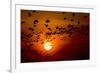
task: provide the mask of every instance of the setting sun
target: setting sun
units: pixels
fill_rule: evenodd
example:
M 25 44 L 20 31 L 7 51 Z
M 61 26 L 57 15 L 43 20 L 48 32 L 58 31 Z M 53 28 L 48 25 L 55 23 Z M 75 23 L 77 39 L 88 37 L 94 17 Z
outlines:
M 44 42 L 44 49 L 48 51 L 48 50 L 52 49 L 52 44 L 50 42 L 46 42 L 45 44 Z

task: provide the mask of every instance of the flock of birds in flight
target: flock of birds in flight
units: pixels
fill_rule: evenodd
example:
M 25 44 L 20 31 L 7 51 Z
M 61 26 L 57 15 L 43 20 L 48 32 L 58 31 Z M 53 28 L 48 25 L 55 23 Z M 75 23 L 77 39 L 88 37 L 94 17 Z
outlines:
M 58 35 L 67 34 L 70 36 L 67 36 L 71 38 L 72 34 L 77 31 L 77 30 L 85 27 L 84 25 L 80 24 L 80 21 L 79 21 L 76 23 L 82 26 L 80 28 L 71 24 L 68 24 L 66 29 L 66 27 L 56 26 L 55 27 L 56 30 L 54 32 L 53 29 L 49 27 L 51 19 L 50 21 L 50 19 L 46 19 L 45 22 L 45 24 L 44 25 L 47 30 L 48 28 L 48 32 L 45 32 L 45 35 L 51 37 L 53 35 Z M 31 42 L 37 42 L 41 41 L 41 45 L 42 44 L 45 42 L 42 40 L 38 40 L 41 38 L 40 35 L 40 34 L 44 32 L 41 31 L 38 33 L 33 32 L 36 30 L 34 28 L 38 26 L 37 24 L 39 23 L 39 20 L 37 19 L 33 21 L 33 27 L 29 27 L 28 30 L 32 32 L 31 34 L 25 34 L 22 30 L 21 35 L 21 39 L 25 38 L 29 40 L 34 34 L 37 35 L 37 38 Z M 28 17 L 31 17 L 33 15 L 30 13 L 35 12 L 37 11 L 30 11 L 32 12 L 28 12 Z M 77 15 L 74 13 L 72 13 L 72 16 L 74 17 Z M 21 21 L 22 26 L 25 22 L 26 21 Z M 65 18 L 64 16 L 63 20 L 67 20 L 66 16 Z M 73 20 L 75 19 L 70 19 L 71 22 L 75 21 Z M 85 19 L 87 19 L 87 16 L 84 16 Z M 65 12 L 62 12 L 62 14 L 65 14 Z M 87 27 L 89 27 L 88 25 Z M 56 39 L 55 37 L 54 39 Z M 32 45 L 31 43 L 30 45 Z

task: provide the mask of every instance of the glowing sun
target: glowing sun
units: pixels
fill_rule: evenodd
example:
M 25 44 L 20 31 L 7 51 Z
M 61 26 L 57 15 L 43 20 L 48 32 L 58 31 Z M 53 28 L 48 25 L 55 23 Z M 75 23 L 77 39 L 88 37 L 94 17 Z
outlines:
M 44 49 L 48 51 L 48 50 L 52 49 L 52 44 L 49 42 L 45 42 L 44 45 Z

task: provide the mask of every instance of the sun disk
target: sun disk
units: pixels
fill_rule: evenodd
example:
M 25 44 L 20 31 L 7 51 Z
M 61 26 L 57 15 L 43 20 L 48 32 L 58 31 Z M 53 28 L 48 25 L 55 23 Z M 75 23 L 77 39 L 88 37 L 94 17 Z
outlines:
M 48 50 L 52 49 L 52 44 L 50 42 L 46 42 L 45 44 L 44 42 L 44 49 L 48 51 Z

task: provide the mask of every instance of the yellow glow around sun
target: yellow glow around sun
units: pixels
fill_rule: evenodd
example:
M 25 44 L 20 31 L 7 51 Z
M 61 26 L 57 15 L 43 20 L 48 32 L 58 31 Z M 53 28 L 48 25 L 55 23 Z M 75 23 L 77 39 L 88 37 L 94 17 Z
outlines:
M 48 51 L 48 50 L 52 49 L 52 44 L 49 42 L 45 42 L 44 45 L 44 49 Z

